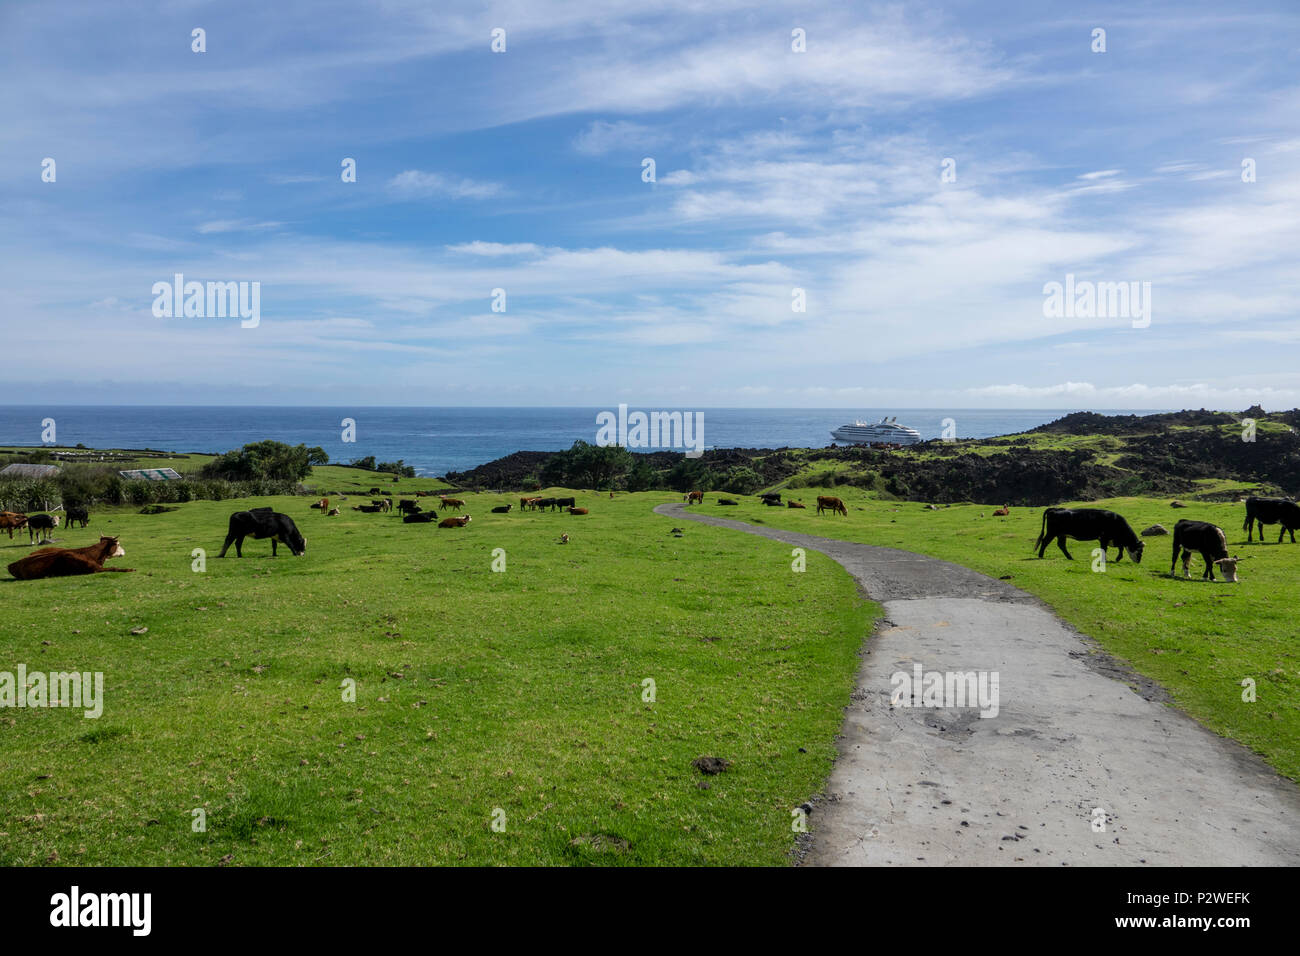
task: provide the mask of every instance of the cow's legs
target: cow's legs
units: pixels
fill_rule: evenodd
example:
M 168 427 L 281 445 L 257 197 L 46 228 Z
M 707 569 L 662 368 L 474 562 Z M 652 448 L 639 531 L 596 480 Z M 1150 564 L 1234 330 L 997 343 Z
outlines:
M 1072 556 L 1068 551 L 1066 547 L 1066 536 L 1062 534 L 1057 536 L 1056 540 L 1061 551 L 1068 559 L 1073 560 Z
M 278 556 L 276 551 L 278 538 L 272 536 L 271 540 L 273 557 Z

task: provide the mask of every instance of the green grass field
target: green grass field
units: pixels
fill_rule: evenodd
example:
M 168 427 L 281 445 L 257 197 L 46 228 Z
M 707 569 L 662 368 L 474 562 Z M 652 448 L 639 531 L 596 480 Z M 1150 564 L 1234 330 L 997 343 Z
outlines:
M 864 638 L 876 614 L 839 566 L 813 555 L 805 573 L 792 573 L 788 546 L 688 524 L 681 539 L 650 508 L 673 496 L 577 494 L 591 515 L 518 513 L 518 496 L 469 495 L 470 527 L 451 531 L 348 510 L 333 519 L 308 510 L 304 497 L 187 503 L 166 514 L 140 515 L 135 508 L 94 509 L 88 530 L 58 531 L 58 544 L 78 547 L 105 533 L 119 534 L 127 555 L 112 562 L 138 572 L 27 582 L 0 579 L 6 616 L 0 670 L 104 672 L 104 714 L 97 720 L 67 709 L 0 709 L 0 864 L 777 864 L 785 863 L 794 844 L 791 810 L 820 790 L 828 774 Z M 216 559 L 231 511 L 266 504 L 292 515 L 307 538 L 307 556 L 270 558 L 269 542 L 247 541 L 243 559 Z M 322 489 L 368 488 L 372 478 L 321 471 L 313 484 Z M 706 754 L 733 762 L 727 772 L 706 779 L 690 762 Z M 0 541 L 5 564 L 29 552 L 25 538 Z M 195 548 L 206 549 L 206 570 L 192 570 Z M 206 812 L 206 832 L 193 832 L 194 809 Z M 343 681 L 356 681 L 356 702 L 344 701 Z M 516 512 L 492 516 L 490 506 L 512 501 Z M 646 679 L 654 680 L 655 702 L 643 701 Z M 504 832 L 492 829 L 496 810 L 504 811 Z M 403 480 L 402 490 L 436 483 Z
M 1102 574 L 1092 571 L 1094 543 L 1068 542 L 1072 562 L 1053 544 L 1041 561 L 1031 549 L 1040 529 L 1042 509 L 1012 508 L 1009 517 L 993 518 L 994 505 L 957 505 L 930 512 L 920 503 L 882 500 L 843 485 L 832 489 L 793 488 L 784 495 L 809 505 L 807 511 L 765 507 L 754 498 L 739 498 L 742 506 L 719 508 L 710 500 L 703 509 L 725 517 L 838 538 L 903 549 L 946 559 L 998 578 L 1008 574 L 1015 585 L 1041 598 L 1069 623 L 1167 689 L 1177 704 L 1212 730 L 1247 744 L 1283 774 L 1300 781 L 1300 656 L 1294 602 L 1300 566 L 1300 545 L 1277 544 L 1277 525 L 1266 533 L 1267 543 L 1246 544 L 1241 504 L 1190 502 L 1186 509 L 1172 509 L 1169 499 L 1127 498 L 1074 504 L 1078 506 L 1109 508 L 1124 515 L 1136 532 L 1158 522 L 1171 532 L 1179 518 L 1213 521 L 1225 530 L 1231 554 L 1242 556 L 1237 584 L 1201 582 L 1204 567 L 1198 554 L 1193 558 L 1191 579 L 1169 578 L 1172 536 L 1147 537 L 1142 564 L 1110 560 Z M 818 494 L 841 496 L 850 511 L 847 517 L 814 514 Z M 1241 680 L 1255 681 L 1257 701 L 1243 703 Z M 1233 483 L 1209 482 L 1217 490 Z

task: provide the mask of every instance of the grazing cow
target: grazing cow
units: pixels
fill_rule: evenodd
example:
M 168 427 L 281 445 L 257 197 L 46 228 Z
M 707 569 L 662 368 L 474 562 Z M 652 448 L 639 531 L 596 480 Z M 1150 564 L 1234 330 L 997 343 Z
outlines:
M 36 551 L 8 565 L 8 570 L 13 577 L 20 580 L 31 580 L 41 578 L 89 574 L 107 571 L 120 572 L 130 572 L 134 570 L 129 568 L 107 568 L 103 566 L 107 558 L 125 556 L 117 537 L 101 537 L 98 544 L 76 549 L 46 548 Z
M 1235 569 L 1238 558 L 1229 558 L 1224 531 L 1211 523 L 1184 519 L 1175 524 L 1173 536 L 1173 558 L 1169 575 L 1173 576 L 1181 550 L 1185 577 L 1190 577 L 1189 568 L 1192 550 L 1201 554 L 1206 567 L 1201 579 L 1215 580 L 1214 567 L 1217 563 L 1223 568 L 1225 576 L 1229 581 L 1235 581 Z
M 47 539 L 51 536 L 52 530 L 58 526 L 60 520 L 58 515 L 38 514 L 28 516 L 29 542 L 38 541 L 43 537 Z
M 1066 548 L 1066 537 L 1084 541 L 1097 540 L 1104 553 L 1113 542 L 1119 550 L 1116 560 L 1121 560 L 1126 549 L 1136 563 L 1140 563 L 1145 545 L 1137 536 L 1124 518 L 1116 513 L 1105 509 L 1071 509 L 1055 507 L 1044 509 L 1040 534 L 1034 545 L 1038 552 L 1038 558 L 1042 558 L 1048 545 L 1055 539 L 1060 549 L 1068 559 L 1073 559 Z
M 466 515 L 459 517 L 448 517 L 441 520 L 438 525 L 439 528 L 443 528 L 466 527 L 471 520 L 471 516 Z
M 364 505 L 352 506 L 352 510 L 356 510 L 365 513 L 378 513 L 385 510 L 384 506 L 381 504 L 379 505 Z
M 568 510 L 571 515 L 586 515 L 589 513 L 587 508 L 570 507 Z
M 450 508 L 458 511 L 463 507 L 465 503 L 462 499 L 446 497 L 442 497 L 439 510 L 443 510 Z
M 576 507 L 576 501 L 574 497 L 560 497 L 555 499 L 555 509 Z
M 781 504 L 781 497 L 780 493 L 774 492 L 760 494 L 760 498 L 765 505 L 772 505 L 774 504 L 778 506 Z
M 1292 543 L 1296 543 L 1295 532 L 1300 526 L 1300 505 L 1286 499 L 1250 496 L 1245 500 L 1246 516 L 1244 528 L 1248 533 L 1248 542 L 1253 541 L 1254 525 L 1258 522 L 1261 542 L 1264 538 L 1264 525 L 1268 524 L 1281 523 L 1281 528 L 1278 541 L 1279 545 L 1289 530 Z
M 727 498 L 719 498 L 716 503 L 721 506 L 734 506 L 739 505 L 737 501 Z
M 701 491 L 689 491 L 684 499 L 688 505 L 689 505 L 695 502 L 703 503 L 703 497 L 704 493 Z
M 305 555 L 305 540 L 290 517 L 273 511 L 269 506 L 231 514 L 229 521 L 228 533 L 218 557 L 224 558 L 230 545 L 235 544 L 238 557 L 242 557 L 242 544 L 245 538 L 250 536 L 257 540 L 271 538 L 273 558 L 277 553 L 277 543 L 284 543 L 294 556 Z
M 437 516 L 436 512 L 431 511 L 429 512 L 413 512 L 403 515 L 402 519 L 403 523 L 423 523 L 432 522 Z
M 400 499 L 397 504 L 397 510 L 403 514 L 410 513 L 419 513 L 422 509 L 419 504 L 413 499 Z
M 20 529 L 26 525 L 28 518 L 25 514 L 10 512 L 0 512 L 0 530 L 8 531 L 11 541 L 15 531 Z
M 816 513 L 819 515 L 825 510 L 829 510 L 832 514 L 837 513 L 847 516 L 847 511 L 846 507 L 840 498 L 831 496 L 818 496 Z
M 1002 507 L 994 511 L 993 514 L 995 516 L 1009 516 L 1009 508 L 1005 503 Z
M 509 513 L 513 506 L 508 504 L 506 505 L 493 507 L 491 510 L 492 513 Z
M 792 500 L 786 502 L 789 509 L 805 509 L 805 505 L 800 502 Z
M 64 510 L 66 518 L 65 523 L 65 528 L 71 528 L 74 522 L 80 522 L 80 527 L 84 529 L 87 525 L 90 517 L 88 511 L 85 507 L 69 507 Z

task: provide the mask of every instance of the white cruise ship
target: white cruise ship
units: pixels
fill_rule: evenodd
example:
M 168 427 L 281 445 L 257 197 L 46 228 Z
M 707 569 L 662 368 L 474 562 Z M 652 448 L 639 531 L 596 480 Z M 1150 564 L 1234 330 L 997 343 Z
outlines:
M 839 441 L 857 444 L 885 444 L 908 445 L 922 441 L 920 434 L 914 429 L 897 423 L 895 418 L 882 418 L 879 422 L 871 424 L 860 421 L 842 426 L 831 433 L 831 437 Z

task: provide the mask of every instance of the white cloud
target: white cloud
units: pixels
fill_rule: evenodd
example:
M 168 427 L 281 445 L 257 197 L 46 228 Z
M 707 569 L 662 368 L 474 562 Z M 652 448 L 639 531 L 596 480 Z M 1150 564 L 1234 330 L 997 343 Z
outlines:
M 478 181 L 468 178 L 454 178 L 439 173 L 416 170 L 405 170 L 388 181 L 389 190 L 402 197 L 422 199 L 437 198 L 468 199 L 487 199 L 502 195 L 506 191 L 500 183 Z

